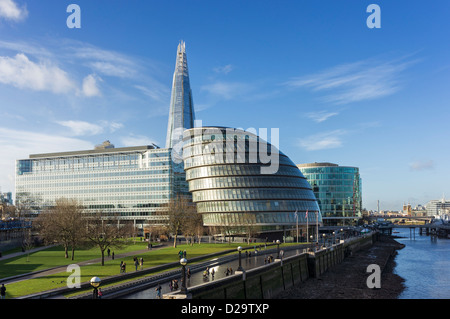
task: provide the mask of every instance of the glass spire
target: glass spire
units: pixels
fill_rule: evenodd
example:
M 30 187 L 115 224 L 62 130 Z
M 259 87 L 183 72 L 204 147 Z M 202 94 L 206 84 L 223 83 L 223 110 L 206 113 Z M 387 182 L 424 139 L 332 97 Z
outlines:
M 190 85 L 187 61 L 186 55 L 185 42 L 182 40 L 178 46 L 176 64 L 173 80 L 168 127 L 166 141 L 166 148 L 173 148 L 177 153 L 182 154 L 182 147 L 183 131 L 194 127 L 194 121 L 195 119 L 192 93 Z

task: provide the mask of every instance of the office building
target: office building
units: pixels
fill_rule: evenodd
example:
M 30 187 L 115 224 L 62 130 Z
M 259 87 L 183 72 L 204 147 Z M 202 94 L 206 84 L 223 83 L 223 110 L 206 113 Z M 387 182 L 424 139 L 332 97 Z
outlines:
M 444 196 L 442 199 L 429 201 L 425 206 L 427 212 L 427 216 L 434 216 L 438 218 L 442 218 L 439 216 L 450 215 L 450 200 L 446 200 Z
M 310 184 L 317 200 L 322 214 L 323 220 L 325 226 L 346 226 L 356 224 L 362 216 L 362 199 L 361 180 L 358 167 L 341 166 L 331 163 L 309 163 L 307 164 L 301 164 L 297 165 Z
M 295 229 L 297 222 L 304 227 L 307 217 L 311 226 L 322 222 L 319 207 L 310 185 L 295 164 L 284 154 L 268 143 L 252 133 L 237 129 L 221 127 L 200 127 L 184 131 L 183 157 L 186 173 L 186 177 L 193 200 L 196 204 L 198 213 L 202 214 L 204 226 L 222 226 L 233 227 L 237 232 L 249 225 L 258 227 L 258 232 L 277 232 L 289 229 Z M 274 166 L 275 170 L 271 170 L 269 166 Z M 270 153 L 270 162 L 267 158 Z

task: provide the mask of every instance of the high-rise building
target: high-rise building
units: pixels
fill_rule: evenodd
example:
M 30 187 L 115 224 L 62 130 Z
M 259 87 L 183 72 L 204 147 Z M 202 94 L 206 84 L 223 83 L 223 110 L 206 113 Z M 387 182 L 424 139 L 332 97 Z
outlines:
M 184 131 L 183 157 L 189 189 L 197 206 L 198 213 L 202 214 L 204 226 L 222 226 L 232 228 L 236 233 L 241 229 L 244 233 L 249 226 L 258 228 L 257 233 L 275 233 L 289 229 L 295 231 L 297 223 L 304 228 L 308 218 L 309 226 L 313 228 L 318 223 L 323 224 L 318 204 L 310 185 L 297 167 L 287 156 L 253 133 L 237 129 L 220 127 L 200 127 Z M 274 164 L 278 166 L 276 170 L 264 170 L 269 163 L 266 157 L 270 152 L 271 158 L 270 165 Z
M 195 119 L 192 92 L 190 86 L 189 74 L 188 69 L 185 44 L 182 40 L 178 46 L 175 70 L 173 77 L 173 81 L 170 105 L 166 142 L 166 148 L 172 148 L 179 154 L 181 160 L 183 133 L 185 129 L 189 129 L 194 127 L 194 121 Z
M 425 205 L 428 217 L 429 216 L 439 216 L 450 215 L 450 200 L 446 200 L 444 196 L 442 197 L 444 198 L 437 200 L 432 200 L 430 201 Z
M 119 215 L 122 220 L 132 221 L 139 227 L 164 222 L 163 213 L 169 200 L 179 194 L 190 196 L 185 176 L 182 159 L 178 161 L 174 160 L 178 155 L 173 155 L 176 150 L 172 147 L 179 147 L 181 153 L 182 128 L 193 128 L 194 113 L 187 66 L 185 45 L 182 41 L 178 48 L 170 108 L 168 134 L 168 147 L 164 149 L 151 145 L 117 148 L 108 141 L 98 145 L 92 150 L 62 152 L 30 155 L 28 159 L 16 160 L 16 203 L 26 208 L 29 217 L 34 217 L 44 209 L 53 206 L 56 199 L 64 197 L 78 199 L 85 208 L 87 213 L 97 211 L 110 212 Z
M 362 216 L 362 203 L 361 180 L 358 167 L 341 166 L 331 163 L 309 163 L 307 164 L 301 164 L 297 165 L 310 184 L 319 204 L 325 226 L 335 226 L 354 225 Z

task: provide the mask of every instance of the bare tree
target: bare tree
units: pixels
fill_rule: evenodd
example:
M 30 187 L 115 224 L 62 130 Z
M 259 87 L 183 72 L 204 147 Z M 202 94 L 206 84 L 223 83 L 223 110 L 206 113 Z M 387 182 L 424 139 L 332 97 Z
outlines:
M 62 245 L 65 251 L 65 258 L 68 258 L 68 250 L 71 249 L 71 259 L 74 260 L 75 248 L 83 243 L 85 239 L 85 224 L 83 218 L 83 209 L 80 203 L 74 199 L 61 198 L 56 200 L 55 206 L 43 211 L 36 220 L 36 225 L 40 236 L 48 243 L 52 243 L 56 242 Z
M 259 233 L 260 229 L 260 227 L 256 225 L 256 217 L 254 214 L 248 213 L 244 213 L 241 218 L 242 220 L 242 228 L 244 232 L 247 236 L 247 244 L 250 244 L 250 239 Z
M 193 209 L 189 210 L 185 213 L 185 219 L 182 230 L 186 238 L 189 237 L 191 238 L 191 245 L 193 245 L 194 240 L 193 240 L 195 236 L 200 237 L 203 232 L 203 225 L 202 216 Z
M 170 200 L 167 205 L 167 210 L 166 212 L 168 220 L 167 221 L 167 226 L 169 230 L 174 236 L 174 242 L 173 247 L 175 248 L 177 244 L 177 238 L 179 233 L 183 232 L 190 215 L 196 212 L 196 208 L 194 203 L 189 199 L 183 196 L 178 195 L 175 199 Z
M 115 247 L 120 248 L 123 243 L 122 237 L 128 233 L 127 227 L 121 227 L 118 221 L 118 216 L 111 215 L 110 213 L 98 212 L 86 218 L 86 229 L 87 237 L 91 243 L 99 248 L 101 252 L 102 266 L 104 266 L 104 254 L 106 250 L 110 247 Z

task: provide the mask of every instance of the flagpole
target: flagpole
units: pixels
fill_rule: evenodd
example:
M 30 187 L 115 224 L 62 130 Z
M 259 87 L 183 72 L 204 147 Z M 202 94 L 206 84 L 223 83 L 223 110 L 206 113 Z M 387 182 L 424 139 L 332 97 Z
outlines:
M 308 218 L 308 211 L 307 209 L 306 215 L 307 229 L 307 243 L 309 243 L 309 233 Z
M 316 241 L 318 244 L 318 213 L 316 210 Z
M 297 235 L 297 243 L 299 243 L 299 236 L 298 221 L 298 214 L 297 209 L 295 213 L 296 217 L 296 221 Z

